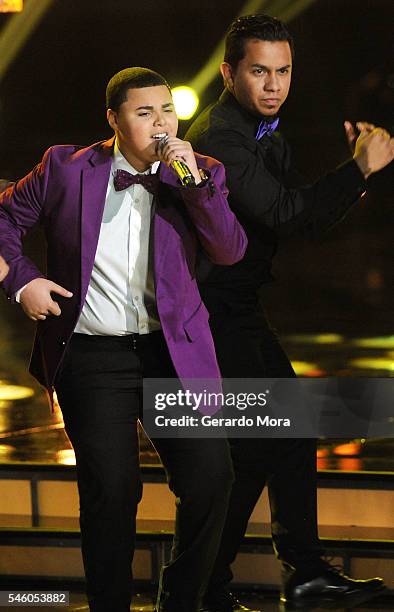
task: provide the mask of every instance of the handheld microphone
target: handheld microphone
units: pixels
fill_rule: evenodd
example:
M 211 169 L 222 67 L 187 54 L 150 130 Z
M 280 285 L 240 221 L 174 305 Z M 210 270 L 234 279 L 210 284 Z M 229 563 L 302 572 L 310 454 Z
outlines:
M 179 160 L 175 160 L 170 163 L 171 168 L 174 170 L 181 182 L 182 186 L 186 187 L 195 186 L 195 180 L 193 175 L 187 164 Z M 169 137 L 166 136 L 160 140 L 157 146 L 162 150 L 166 144 Z

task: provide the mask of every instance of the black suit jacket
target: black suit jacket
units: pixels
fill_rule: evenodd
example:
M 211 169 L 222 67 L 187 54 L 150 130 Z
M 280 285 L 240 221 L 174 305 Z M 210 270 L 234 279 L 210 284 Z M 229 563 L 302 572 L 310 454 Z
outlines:
M 310 186 L 293 187 L 300 180 L 290 164 L 290 149 L 284 138 L 276 131 L 271 137 L 265 136 L 257 142 L 255 136 L 261 118 L 252 115 L 244 109 L 228 91 L 224 91 L 218 101 L 203 111 L 187 132 L 186 137 L 192 144 L 194 149 L 218 159 L 225 165 L 230 205 L 245 229 L 249 240 L 247 251 L 242 261 L 230 267 L 214 266 L 205 261 L 201 261 L 199 273 L 201 288 L 205 302 L 212 313 L 229 309 L 233 311 L 244 312 L 254 310 L 258 302 L 257 291 L 262 284 L 272 280 L 271 271 L 272 259 L 276 251 L 279 236 L 302 232 L 315 237 L 330 228 L 343 218 L 353 204 L 365 190 L 365 180 L 356 163 L 351 159 Z

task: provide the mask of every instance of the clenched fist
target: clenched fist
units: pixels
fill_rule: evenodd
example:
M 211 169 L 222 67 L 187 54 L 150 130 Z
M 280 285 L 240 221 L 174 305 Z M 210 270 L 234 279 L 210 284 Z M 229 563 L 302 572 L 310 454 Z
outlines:
M 369 175 L 382 169 L 394 159 L 394 140 L 387 131 L 382 128 L 377 128 L 370 124 L 364 123 L 360 123 L 356 125 L 360 129 L 360 133 L 354 144 L 354 159 L 366 179 Z M 351 133 L 350 129 L 345 127 L 349 142 L 350 142 Z
M 159 159 L 169 165 L 174 161 L 179 160 L 184 162 L 189 168 L 195 180 L 195 184 L 198 185 L 201 181 L 201 176 L 200 176 L 192 146 L 189 142 L 180 139 L 176 137 L 167 137 L 163 145 L 157 147 L 157 152 Z

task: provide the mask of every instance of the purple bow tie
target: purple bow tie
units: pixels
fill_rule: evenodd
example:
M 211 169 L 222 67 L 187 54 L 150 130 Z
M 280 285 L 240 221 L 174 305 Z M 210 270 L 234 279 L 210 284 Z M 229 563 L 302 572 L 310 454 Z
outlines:
M 118 169 L 114 174 L 114 180 L 113 178 L 114 186 L 116 191 L 120 191 L 126 189 L 130 186 L 136 184 L 140 184 L 148 191 L 152 194 L 155 195 L 157 191 L 159 180 L 158 174 L 136 174 L 134 175 L 122 169 Z
M 270 122 L 263 120 L 260 123 L 257 130 L 256 137 L 255 135 L 256 140 L 260 140 L 264 135 L 271 136 L 278 126 L 279 122 L 279 118 L 276 118 L 274 121 Z

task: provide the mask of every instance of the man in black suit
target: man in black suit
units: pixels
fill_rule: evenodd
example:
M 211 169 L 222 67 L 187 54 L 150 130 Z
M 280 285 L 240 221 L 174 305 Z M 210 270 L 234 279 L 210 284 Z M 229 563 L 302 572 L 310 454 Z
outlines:
M 248 234 L 249 245 L 244 259 L 231 267 L 213 266 L 203 261 L 200 268 L 200 290 L 211 315 L 211 325 L 222 375 L 226 378 L 294 377 L 295 373 L 269 324 L 259 303 L 258 291 L 263 284 L 271 281 L 271 263 L 277 248 L 278 236 L 298 231 L 314 235 L 329 228 L 341 219 L 366 189 L 366 178 L 389 163 L 394 157 L 394 144 L 388 133 L 369 124 L 359 123 L 360 136 L 356 139 L 351 123 L 344 124 L 348 139 L 355 149 L 353 158 L 312 185 L 294 188 L 295 178 L 290 164 L 289 146 L 276 130 L 279 110 L 290 89 L 293 48 L 291 36 L 280 21 L 264 15 L 239 17 L 231 26 L 226 39 L 225 62 L 220 66 L 226 89 L 218 100 L 199 116 L 186 135 L 196 149 L 224 162 L 230 192 L 229 203 Z M 227 589 L 232 577 L 230 566 L 236 555 L 253 509 L 265 485 L 269 488 L 274 549 L 283 566 L 282 602 L 294 603 L 357 594 L 368 596 L 383 587 L 383 581 L 377 578 L 364 581 L 352 580 L 323 560 L 317 529 L 316 490 L 316 442 L 310 439 L 243 439 L 230 441 L 236 477 L 220 551 L 206 596 L 205 610 L 209 612 L 230 612 L 246 610 Z

